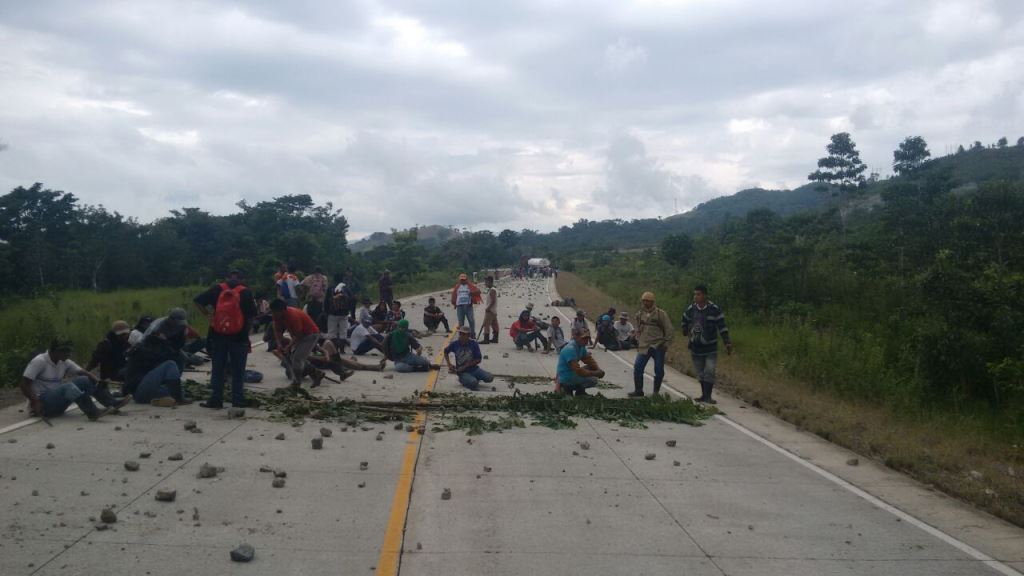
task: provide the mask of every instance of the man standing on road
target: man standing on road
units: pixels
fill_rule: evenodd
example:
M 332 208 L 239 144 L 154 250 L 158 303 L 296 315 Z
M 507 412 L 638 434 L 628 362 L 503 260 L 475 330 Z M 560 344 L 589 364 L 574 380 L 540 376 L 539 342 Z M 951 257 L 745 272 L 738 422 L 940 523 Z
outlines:
M 327 294 L 328 280 L 321 267 L 317 266 L 312 274 L 305 277 L 299 285 L 306 287 L 307 298 L 306 311 L 323 330 L 326 328 L 326 319 L 324 318 L 325 308 L 325 301 Z
M 688 345 L 696 374 L 701 386 L 702 394 L 698 401 L 711 404 L 717 403 L 712 397 L 716 371 L 718 335 L 722 337 L 728 354 L 732 354 L 733 346 L 721 308 L 707 299 L 707 287 L 703 284 L 698 284 L 694 291 L 694 301 L 683 314 L 682 329 L 688 338 Z
M 451 304 L 456 307 L 457 317 L 459 326 L 464 326 L 468 324 L 474 336 L 476 332 L 473 305 L 482 303 L 480 290 L 473 284 L 469 282 L 467 274 L 463 273 L 459 277 L 459 281 L 453 288 L 451 292 Z
M 83 369 L 70 359 L 72 347 L 69 341 L 54 340 L 47 351 L 36 356 L 30 361 L 23 374 L 20 384 L 21 391 L 29 402 L 32 414 L 44 418 L 56 417 L 64 413 L 72 403 L 76 403 L 90 420 L 95 421 L 108 411 L 98 409 L 91 399 L 93 395 L 103 405 L 109 408 L 120 408 L 130 400 L 130 396 L 119 400 L 114 399 L 105 383 L 101 382 L 91 373 Z M 69 376 L 74 379 L 66 381 Z
M 472 340 L 472 335 L 468 326 L 461 326 L 458 330 L 458 339 L 447 346 L 444 350 L 444 357 L 450 373 L 457 375 L 460 384 L 470 390 L 477 390 L 480 382 L 491 383 L 495 377 L 480 367 L 482 357 L 478 343 Z M 449 354 L 454 355 L 456 364 L 452 364 Z
M 567 395 L 584 396 L 588 395 L 586 389 L 596 387 L 600 378 L 604 377 L 605 373 L 599 366 L 586 347 L 591 338 L 588 331 L 584 330 L 573 333 L 573 340 L 563 348 L 559 355 L 558 363 L 556 371 L 560 387 Z
M 208 400 L 199 405 L 206 408 L 219 409 L 223 407 L 223 392 L 225 381 L 225 372 L 230 369 L 231 377 L 231 402 L 234 407 L 244 407 L 244 378 L 247 359 L 250 348 L 249 334 L 253 320 L 258 313 L 253 293 L 243 284 L 241 271 L 233 270 L 227 276 L 224 282 L 213 286 L 194 298 L 195 305 L 209 321 L 208 347 L 211 357 L 211 394 Z
M 361 292 L 361 284 L 350 267 L 345 272 L 342 281 L 345 285 L 347 290 L 349 310 L 350 321 L 354 322 L 356 319 L 356 310 L 358 306 L 358 298 Z
M 643 387 L 645 370 L 648 362 L 653 357 L 655 371 L 653 391 L 656 396 L 659 392 L 664 378 L 664 366 L 668 346 L 673 337 L 672 325 L 667 313 L 663 310 L 655 306 L 655 297 L 653 293 L 648 291 L 643 293 L 641 300 L 641 309 L 635 315 L 637 346 L 637 353 L 634 364 L 634 391 L 629 393 L 630 397 L 644 397 Z
M 327 335 L 342 352 L 348 338 L 350 321 L 350 310 L 349 303 L 352 297 L 345 282 L 338 282 L 332 290 L 329 298 L 325 300 L 327 323 Z
M 393 279 L 392 281 L 390 270 L 386 269 L 382 272 L 378 282 L 379 294 L 379 299 L 387 304 L 387 307 L 390 308 L 394 298 L 393 291 Z
M 497 317 L 497 303 L 498 299 L 497 290 L 494 285 L 494 277 L 489 275 L 485 279 L 485 286 L 487 290 L 485 313 L 483 324 L 483 339 L 480 344 L 498 343 L 498 335 L 499 329 Z
M 278 349 L 286 357 L 290 356 L 291 363 L 292 387 L 299 388 L 303 379 L 307 372 L 307 367 L 312 368 L 309 372 L 312 380 L 311 387 L 318 387 L 325 374 L 321 371 L 309 366 L 307 359 L 318 343 L 320 335 L 319 328 L 309 315 L 297 308 L 289 307 L 283 300 L 277 299 L 271 303 L 271 309 L 274 321 L 274 334 Z M 283 338 L 286 329 L 291 336 L 290 341 L 285 346 Z

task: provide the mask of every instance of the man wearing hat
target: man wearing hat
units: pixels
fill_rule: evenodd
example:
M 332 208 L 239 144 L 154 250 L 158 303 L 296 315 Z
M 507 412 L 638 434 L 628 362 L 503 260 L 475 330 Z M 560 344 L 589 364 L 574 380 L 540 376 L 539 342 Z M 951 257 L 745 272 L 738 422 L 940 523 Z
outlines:
M 85 369 L 90 372 L 99 367 L 99 375 L 101 379 L 122 381 L 124 368 L 126 364 L 126 354 L 130 347 L 128 340 L 131 330 L 130 324 L 122 320 L 117 320 L 112 326 L 103 339 L 97 344 Z
M 444 350 L 444 357 L 450 373 L 457 375 L 460 384 L 470 390 L 477 390 L 480 382 L 491 383 L 495 377 L 480 367 L 482 356 L 478 343 L 472 339 L 472 335 L 469 326 L 459 326 L 458 331 L 458 339 L 447 346 Z M 449 356 L 451 354 L 455 359 L 455 364 L 453 365 Z
M 461 273 L 458 281 L 451 291 L 451 304 L 456 307 L 457 318 L 459 326 L 469 325 L 472 335 L 476 334 L 473 305 L 482 303 L 481 293 L 478 287 L 469 281 L 467 274 Z
M 97 408 L 93 402 L 92 395 L 106 408 L 120 408 L 130 401 L 130 396 L 118 400 L 114 399 L 108 388 L 93 374 L 83 369 L 70 359 L 72 348 L 70 341 L 54 340 L 47 351 L 36 356 L 30 361 L 23 374 L 20 384 L 20 389 L 29 402 L 32 414 L 45 418 L 60 416 L 73 403 L 77 404 L 89 419 L 95 421 L 108 411 Z
M 665 311 L 655 306 L 655 297 L 653 293 L 648 291 L 643 293 L 641 300 L 641 309 L 635 314 L 637 346 L 637 353 L 634 364 L 634 391 L 629 393 L 630 397 L 644 397 L 643 386 L 645 369 L 649 360 L 653 358 L 655 372 L 653 390 L 654 394 L 658 394 L 664 378 L 664 365 L 668 346 L 673 337 L 672 325 L 668 315 Z

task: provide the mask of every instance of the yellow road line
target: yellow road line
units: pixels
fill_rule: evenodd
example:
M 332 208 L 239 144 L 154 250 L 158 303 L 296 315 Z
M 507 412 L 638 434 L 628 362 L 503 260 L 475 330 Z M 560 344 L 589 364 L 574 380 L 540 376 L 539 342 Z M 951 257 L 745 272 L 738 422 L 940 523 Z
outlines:
M 407 517 L 411 496 L 411 492 L 419 451 L 423 437 L 417 430 L 426 424 L 426 411 L 421 409 L 416 412 L 412 431 L 408 435 L 402 461 L 402 466 L 393 499 L 392 505 L 376 571 L 376 576 L 396 576 L 399 569 Z M 441 371 L 436 371 L 431 370 L 423 392 L 432 392 Z M 434 363 L 440 363 L 443 353 L 443 346 L 434 359 Z M 428 401 L 424 393 L 419 400 L 420 405 Z M 444 341 L 444 347 L 450 342 L 452 334 Z

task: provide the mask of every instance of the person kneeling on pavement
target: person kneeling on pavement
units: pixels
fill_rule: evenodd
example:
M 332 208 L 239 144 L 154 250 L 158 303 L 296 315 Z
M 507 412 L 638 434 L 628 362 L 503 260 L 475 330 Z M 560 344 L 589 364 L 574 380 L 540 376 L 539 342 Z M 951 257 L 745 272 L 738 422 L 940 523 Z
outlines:
M 461 385 L 471 390 L 477 390 L 480 382 L 491 383 L 495 377 L 480 367 L 482 356 L 478 343 L 472 339 L 469 326 L 461 326 L 458 330 L 458 339 L 447 346 L 444 350 L 444 357 L 450 373 L 457 375 Z M 455 365 L 450 362 L 449 353 L 455 356 Z
M 403 318 L 397 322 L 394 330 L 385 338 L 383 346 L 386 358 L 394 362 L 396 372 L 402 373 L 427 371 L 431 369 L 438 369 L 439 365 L 432 365 L 429 360 L 421 355 L 422 347 L 409 330 L 409 321 Z
M 424 308 L 423 317 L 424 324 L 430 334 L 436 332 L 439 326 L 443 324 L 446 333 L 450 332 L 450 326 L 445 314 L 436 304 L 436 300 L 433 296 L 428 299 L 428 305 Z
M 509 333 L 518 350 L 522 350 L 525 345 L 531 352 L 533 349 L 533 342 L 538 339 L 546 351 L 549 349 L 549 342 L 544 336 L 539 328 L 530 315 L 529 310 L 525 310 L 520 313 L 518 320 L 513 323 L 510 328 Z
M 31 413 L 36 416 L 47 418 L 62 415 L 72 403 L 77 404 L 89 419 L 94 421 L 107 412 L 100 409 L 93 403 L 92 396 L 107 408 L 118 409 L 128 402 L 129 397 L 118 400 L 113 397 L 106 384 L 91 373 L 84 370 L 70 359 L 72 347 L 69 341 L 54 340 L 47 351 L 38 355 L 31 360 L 24 371 L 20 384 L 21 391 L 29 402 Z M 67 381 L 68 376 L 74 378 Z
M 185 397 L 181 381 L 181 373 L 178 362 L 180 356 L 178 351 L 164 339 L 156 335 L 151 335 L 146 337 L 128 353 L 123 390 L 127 394 L 132 394 L 137 403 L 148 404 L 161 407 L 172 407 L 176 405 L 191 403 Z
M 579 330 L 573 334 L 573 340 L 565 346 L 559 354 L 558 364 L 556 371 L 560 387 L 566 394 L 580 396 L 587 395 L 586 389 L 596 387 L 600 378 L 604 377 L 605 373 L 599 366 L 586 347 L 591 335 L 585 330 Z

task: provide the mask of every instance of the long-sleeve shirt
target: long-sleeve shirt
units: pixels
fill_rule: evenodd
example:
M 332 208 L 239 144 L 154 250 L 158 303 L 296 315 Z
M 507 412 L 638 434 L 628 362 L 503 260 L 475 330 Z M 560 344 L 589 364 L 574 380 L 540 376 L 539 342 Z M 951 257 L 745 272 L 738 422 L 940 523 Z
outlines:
M 673 330 L 671 321 L 668 315 L 663 309 L 655 308 L 649 312 L 642 308 L 635 315 L 636 335 L 639 349 L 656 348 L 663 345 L 667 346 L 673 338 Z
M 684 313 L 682 321 L 682 330 L 688 336 L 691 353 L 698 356 L 703 356 L 717 353 L 718 336 L 721 335 L 722 339 L 726 344 L 730 344 L 731 340 L 725 321 L 723 312 L 717 305 L 708 301 L 703 308 L 698 307 L 696 303 L 691 304 Z

